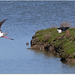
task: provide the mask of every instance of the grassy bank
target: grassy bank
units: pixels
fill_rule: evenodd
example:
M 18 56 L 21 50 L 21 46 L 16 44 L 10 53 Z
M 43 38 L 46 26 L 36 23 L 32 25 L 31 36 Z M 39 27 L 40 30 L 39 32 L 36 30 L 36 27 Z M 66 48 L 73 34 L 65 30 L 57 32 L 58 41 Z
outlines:
M 35 35 L 33 36 L 34 38 L 37 37 L 37 42 L 41 42 L 51 44 L 55 46 L 56 47 L 60 46 L 60 49 L 59 47 L 58 52 L 61 51 L 63 52 L 64 50 L 65 54 L 68 54 L 72 56 L 73 57 L 75 57 L 75 28 L 72 28 L 68 29 L 70 34 L 69 38 L 67 35 L 66 37 L 66 32 L 58 33 L 57 32 L 57 28 L 48 28 L 48 29 L 37 31 Z

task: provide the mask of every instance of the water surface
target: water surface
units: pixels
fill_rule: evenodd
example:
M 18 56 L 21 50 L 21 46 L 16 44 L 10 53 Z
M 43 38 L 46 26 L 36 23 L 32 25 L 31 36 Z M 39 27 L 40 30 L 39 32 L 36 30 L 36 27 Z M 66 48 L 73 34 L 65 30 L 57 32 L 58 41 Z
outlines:
M 58 2 L 44 1 L 33 1 L 35 2 L 29 1 L 0 1 L 0 21 L 7 18 L 8 20 L 4 23 L 2 27 L 2 31 L 7 32 L 8 32 L 8 36 L 16 40 L 10 40 L 2 38 L 0 38 L 0 73 L 21 73 L 30 74 L 34 73 L 39 74 L 46 74 L 67 73 L 75 73 L 75 66 L 72 66 L 64 64 L 59 60 L 61 59 L 53 56 L 49 56 L 45 55 L 43 52 L 39 52 L 32 50 L 27 49 L 30 47 L 30 42 L 32 38 L 32 37 L 38 29 L 39 30 L 49 28 L 52 26 L 58 26 L 59 28 L 60 23 L 64 21 L 70 22 L 73 27 L 75 23 L 74 19 L 75 21 L 75 2 L 67 1 L 69 2 Z M 27 42 L 29 42 L 29 46 L 26 45 Z

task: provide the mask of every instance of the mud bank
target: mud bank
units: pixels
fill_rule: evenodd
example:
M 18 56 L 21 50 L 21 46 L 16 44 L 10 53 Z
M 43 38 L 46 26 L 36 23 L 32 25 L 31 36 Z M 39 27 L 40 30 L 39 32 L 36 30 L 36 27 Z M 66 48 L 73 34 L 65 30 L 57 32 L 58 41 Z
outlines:
M 66 33 L 67 32 L 59 33 L 61 34 L 57 33 L 56 29 L 57 31 L 57 28 L 48 28 L 48 29 L 37 31 L 33 37 L 32 36 L 31 45 L 31 49 L 35 49 L 45 51 L 49 53 L 51 53 L 55 55 L 60 57 L 61 59 L 60 58 L 61 61 L 67 63 L 65 62 L 69 63 L 73 63 L 74 65 L 75 61 L 75 46 L 74 48 L 75 44 L 75 29 L 73 28 L 69 29 L 70 35 L 71 36 L 67 36 Z

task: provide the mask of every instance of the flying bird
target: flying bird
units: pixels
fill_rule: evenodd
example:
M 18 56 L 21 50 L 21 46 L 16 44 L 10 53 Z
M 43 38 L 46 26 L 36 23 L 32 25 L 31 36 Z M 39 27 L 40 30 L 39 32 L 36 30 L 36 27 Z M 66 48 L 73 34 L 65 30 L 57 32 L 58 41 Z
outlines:
M 4 20 L 0 22 L 0 37 L 7 38 L 8 39 L 13 40 L 15 40 L 7 37 L 7 33 L 3 33 L 1 29 L 2 24 L 8 19 L 4 19 Z

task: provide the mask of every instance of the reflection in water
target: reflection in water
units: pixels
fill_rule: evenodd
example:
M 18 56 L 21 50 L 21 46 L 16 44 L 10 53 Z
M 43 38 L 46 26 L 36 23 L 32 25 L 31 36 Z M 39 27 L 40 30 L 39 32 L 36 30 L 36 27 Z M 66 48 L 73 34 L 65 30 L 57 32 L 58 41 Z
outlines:
M 30 47 L 30 44 L 27 47 L 26 43 L 28 42 L 30 43 L 30 41 L 37 30 L 45 29 L 50 27 L 53 26 L 59 26 L 59 24 L 63 21 L 67 21 L 71 22 L 72 26 L 74 26 L 75 19 L 74 14 L 75 16 L 75 10 L 72 9 L 75 9 L 75 2 L 58 2 L 40 1 L 42 2 L 38 1 L 35 2 L 31 1 L 15 1 L 17 2 L 11 1 L 0 1 L 0 21 L 7 18 L 7 21 L 3 24 L 2 29 L 3 31 L 8 33 L 8 37 L 11 37 L 15 39 L 15 40 L 12 41 L 7 39 L 1 38 L 0 39 L 0 73 L 33 73 L 39 74 L 40 73 L 46 74 L 53 73 L 75 73 L 75 66 L 71 67 L 72 66 L 61 63 L 60 59 L 56 57 L 52 56 L 54 55 L 49 55 L 40 51 L 40 52 L 27 49 L 28 48 Z

